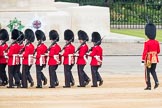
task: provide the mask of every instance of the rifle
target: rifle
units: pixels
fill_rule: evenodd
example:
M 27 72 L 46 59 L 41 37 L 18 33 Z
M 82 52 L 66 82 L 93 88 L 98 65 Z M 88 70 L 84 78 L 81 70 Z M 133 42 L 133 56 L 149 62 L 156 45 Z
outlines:
M 7 39 L 3 41 L 0 46 L 3 46 L 5 44 L 7 44 L 5 43 L 9 40 Z
M 67 42 L 61 50 L 60 52 L 62 52 L 66 47 L 68 45 L 73 41 L 73 38 Z
M 79 51 L 82 45 L 84 45 L 86 43 L 87 39 L 83 41 L 80 45 L 75 52 L 75 53 Z
M 87 52 L 88 54 L 91 50 L 92 51 L 93 48 L 97 45 L 102 42 L 102 41 L 105 36 L 103 37 L 98 41 L 94 44 L 94 46 L 90 48 Z
M 20 41 L 19 42 L 20 46 L 23 42 L 24 40 L 25 42 L 25 37 Z
M 25 48 L 30 42 L 29 40 L 19 52 L 19 54 L 22 54 L 24 52 Z
M 54 44 L 56 44 L 57 41 L 59 37 L 57 37 L 52 43 L 49 47 L 46 52 L 48 52 Z
M 18 42 L 18 41 L 20 38 L 22 34 L 14 41 L 13 41 L 5 51 L 5 52 L 9 50 L 11 46 L 17 42 Z

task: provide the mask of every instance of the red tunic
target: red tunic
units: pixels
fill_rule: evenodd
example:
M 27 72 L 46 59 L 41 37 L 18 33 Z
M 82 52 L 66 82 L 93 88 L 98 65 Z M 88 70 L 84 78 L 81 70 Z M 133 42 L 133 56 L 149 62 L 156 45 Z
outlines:
M 24 46 L 24 44 L 18 44 L 19 46 L 19 53 Z M 21 64 L 22 64 L 22 61 L 18 55 L 18 57 L 20 62 L 18 63 Z
M 148 59 L 152 62 L 150 63 L 155 63 L 159 62 L 158 55 L 160 52 L 160 46 L 158 41 L 156 40 L 149 40 L 144 43 L 144 48 L 142 58 L 143 62 L 144 61 Z
M 61 50 L 61 48 L 57 43 L 50 48 L 49 57 L 48 65 L 58 65 L 60 61 L 59 58 L 59 53 Z
M 77 60 L 77 64 L 80 65 L 85 65 L 86 64 L 86 60 L 84 59 L 87 59 L 86 54 L 88 50 L 88 48 L 87 44 L 85 44 L 81 46 L 78 53 L 79 54 Z
M 8 46 L 7 44 L 2 45 L 4 46 L 0 46 L 0 64 L 7 64 L 7 60 L 4 56 L 4 52 L 6 48 L 7 50 Z
M 75 51 L 75 48 L 74 45 L 70 44 L 66 46 L 66 48 L 64 49 L 64 52 L 62 56 L 64 57 L 64 61 L 63 61 L 63 64 L 67 65 L 68 64 L 68 65 L 74 64 L 74 62 L 75 60 L 74 60 L 74 56 L 71 56 L 71 58 L 70 58 L 70 55 L 73 55 Z M 70 60 L 71 59 L 71 60 Z
M 96 45 L 98 46 L 93 47 L 92 51 L 89 56 L 93 57 L 92 58 L 90 65 L 93 66 L 97 66 L 101 65 L 101 62 L 98 60 L 96 59 L 99 58 L 102 62 L 102 55 L 103 51 L 101 47 L 102 46 Z
M 17 65 L 19 61 L 17 61 L 16 57 L 14 62 L 14 60 L 13 57 L 14 59 L 13 55 L 18 54 L 20 49 L 19 45 L 16 43 L 12 45 L 11 46 L 9 50 L 7 55 L 8 57 L 8 64 L 9 66 L 13 65 Z
M 23 63 L 24 65 L 28 65 L 29 63 L 28 64 L 29 60 L 28 62 L 29 58 L 29 55 L 33 55 L 34 51 L 34 46 L 31 42 L 29 45 L 25 46 L 25 50 L 23 54 Z
M 40 65 L 40 61 L 41 55 L 45 55 L 45 54 L 47 50 L 47 46 L 43 43 L 41 44 L 37 47 L 36 54 L 36 65 Z M 46 58 L 42 61 L 46 63 Z

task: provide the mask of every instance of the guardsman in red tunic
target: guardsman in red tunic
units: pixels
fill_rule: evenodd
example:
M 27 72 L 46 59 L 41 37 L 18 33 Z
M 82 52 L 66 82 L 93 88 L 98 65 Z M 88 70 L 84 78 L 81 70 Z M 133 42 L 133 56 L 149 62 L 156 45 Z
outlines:
M 59 85 L 59 83 L 57 76 L 56 71 L 56 70 L 61 61 L 60 60 L 60 56 L 59 54 L 61 50 L 61 48 L 57 43 L 59 40 L 59 35 L 56 30 L 51 30 L 49 33 L 49 39 L 51 40 L 52 44 L 52 45 L 49 50 L 49 56 L 48 54 L 49 58 L 48 64 L 49 66 L 49 71 L 50 83 L 50 87 L 48 88 L 56 88 L 54 87 Z
M 8 68 L 9 82 L 9 86 L 6 88 L 13 88 L 14 84 L 13 86 L 13 76 L 15 80 L 15 86 L 16 84 L 17 88 L 21 87 L 20 80 L 19 75 L 18 77 L 18 73 L 16 69 L 16 68 L 19 63 L 19 59 L 18 55 L 19 51 L 19 46 L 17 42 L 13 44 L 10 46 L 10 47 L 6 56 L 8 56 Z M 16 29 L 15 28 L 12 32 L 11 40 L 12 38 L 14 42 L 16 40 L 17 40 L 18 37 L 19 39 L 20 35 L 20 34 L 18 30 Z
M 38 43 L 36 50 L 36 64 L 35 62 L 36 66 L 36 72 L 37 80 L 37 84 L 36 88 L 42 88 L 42 81 L 44 81 L 43 85 L 46 85 L 47 83 L 47 79 L 44 75 L 42 71 L 46 64 L 46 58 L 45 54 L 47 50 L 47 46 L 42 42 L 46 40 L 46 38 L 44 32 L 40 30 L 37 30 L 35 33 Z
M 6 74 L 6 70 L 5 69 L 7 64 L 7 60 L 4 55 L 4 52 L 6 48 L 7 50 L 8 46 L 6 42 L 9 40 L 9 36 L 8 33 L 6 29 L 1 29 L 0 32 L 0 42 L 1 40 L 0 49 L 0 79 L 2 80 L 2 84 L 0 85 L 4 86 L 8 84 L 8 79 Z
M 21 49 L 25 51 L 22 53 L 22 60 L 23 58 L 22 62 L 23 66 L 22 67 L 22 88 L 28 88 L 28 85 L 27 80 L 29 81 L 31 88 L 34 84 L 34 83 L 33 79 L 30 74 L 30 69 L 34 61 L 33 55 L 34 53 L 34 45 L 31 43 L 34 42 L 35 38 L 34 33 L 31 29 L 26 29 L 25 32 L 25 40 L 26 42 L 24 47 L 25 48 Z
M 74 86 L 75 83 L 74 80 L 71 69 L 72 69 L 73 66 L 75 61 L 74 56 L 75 48 L 73 44 L 72 43 L 74 40 L 74 34 L 71 30 L 67 29 L 69 30 L 65 30 L 64 35 L 64 41 L 65 39 L 67 44 L 68 43 L 66 47 L 64 48 L 64 52 L 62 56 L 64 57 L 63 64 L 64 64 L 64 68 L 65 82 L 65 86 L 62 87 L 64 88 L 71 88 L 69 87 Z
M 90 79 L 87 75 L 84 70 L 84 68 L 87 63 L 87 59 L 88 59 L 86 54 L 88 50 L 88 44 L 87 46 L 86 41 L 90 40 L 89 39 L 87 33 L 81 30 L 79 30 L 78 33 L 78 37 L 79 41 L 81 44 L 81 46 L 79 48 L 78 54 L 76 54 L 77 58 L 77 64 L 76 62 L 77 66 L 79 80 L 79 84 L 78 87 L 84 87 L 89 84 L 90 80 Z
M 103 81 L 98 71 L 99 67 L 101 67 L 102 63 L 102 53 L 103 51 L 101 45 L 100 47 L 101 42 L 98 43 L 98 41 L 102 40 L 101 39 L 101 37 L 99 33 L 97 32 L 93 32 L 92 35 L 92 42 L 94 43 L 95 46 L 93 47 L 91 52 L 87 54 L 92 58 L 91 60 L 91 64 L 90 62 L 91 67 L 92 79 L 93 85 L 90 87 L 98 87 L 97 81 L 99 81 L 99 85 L 100 87 L 103 83 Z M 95 45 L 97 43 L 99 44 Z
M 24 36 L 23 32 L 20 31 L 20 33 L 21 37 L 18 39 L 19 51 L 20 53 L 20 51 L 24 46 L 23 42 L 25 37 Z M 22 74 L 20 70 L 22 62 L 22 58 L 19 57 L 20 60 L 18 61 L 20 61 L 16 68 L 17 71 L 19 76 L 20 80 L 22 80 Z
M 158 41 L 156 39 L 155 41 L 156 33 L 156 26 L 154 24 L 150 23 L 148 23 L 145 28 L 145 35 L 150 39 L 148 40 L 144 43 L 144 48 L 142 58 L 142 63 L 145 63 L 145 69 L 146 69 L 145 73 L 145 77 L 147 86 L 144 90 L 151 90 L 150 74 L 151 73 L 153 77 L 155 84 L 154 89 L 156 89 L 159 85 L 159 83 L 156 72 L 155 69 L 156 71 L 156 66 L 159 61 L 158 59 L 158 55 L 160 52 L 160 46 Z

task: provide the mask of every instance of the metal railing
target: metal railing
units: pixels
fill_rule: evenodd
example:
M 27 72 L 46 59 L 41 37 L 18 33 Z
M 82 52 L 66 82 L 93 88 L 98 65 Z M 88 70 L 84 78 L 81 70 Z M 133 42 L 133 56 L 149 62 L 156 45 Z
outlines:
M 146 23 L 146 18 L 148 17 L 150 21 L 151 21 L 155 24 L 158 29 L 162 29 L 162 0 L 54 0 L 57 1 L 71 2 L 78 3 L 81 5 L 89 5 L 102 6 L 106 6 L 110 7 L 110 20 L 111 28 L 123 28 L 130 29 L 128 28 L 140 29 L 144 28 L 144 27 Z

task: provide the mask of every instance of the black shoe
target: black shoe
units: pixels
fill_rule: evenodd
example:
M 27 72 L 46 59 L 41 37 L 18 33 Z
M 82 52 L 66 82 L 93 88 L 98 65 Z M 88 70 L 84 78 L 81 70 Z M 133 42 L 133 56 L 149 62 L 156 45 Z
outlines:
M 33 87 L 34 86 L 34 82 L 33 81 L 30 83 L 30 87 Z
M 36 86 L 36 88 L 42 88 L 42 86 Z
M 59 82 L 57 80 L 55 83 L 55 86 L 59 86 Z
M 85 84 L 86 85 L 88 85 L 91 80 L 89 79 L 88 79 Z
M 143 90 L 151 90 L 151 87 L 147 87 Z
M 71 86 L 63 86 L 63 88 L 71 88 Z
M 160 83 L 156 83 L 154 87 L 154 89 L 158 88 L 159 84 Z
M 7 86 L 7 88 L 15 88 L 12 86 Z
M 92 85 L 91 87 L 98 87 L 96 84 L 96 86 Z
M 76 87 L 85 87 L 85 85 L 81 86 L 79 85 Z
M 47 79 L 45 77 L 43 85 L 46 85 L 47 83 Z
M 4 81 L 2 84 L 2 86 L 6 86 L 8 83 L 8 81 Z
M 53 86 L 49 86 L 49 88 L 56 88 Z
M 73 80 L 71 83 L 71 86 L 74 86 L 75 84 L 75 82 Z
M 103 83 L 103 80 L 99 81 L 99 85 L 100 87 Z
M 21 88 L 21 84 L 19 84 L 21 83 L 17 84 L 17 88 Z
M 20 87 L 23 88 L 29 88 L 27 87 Z

